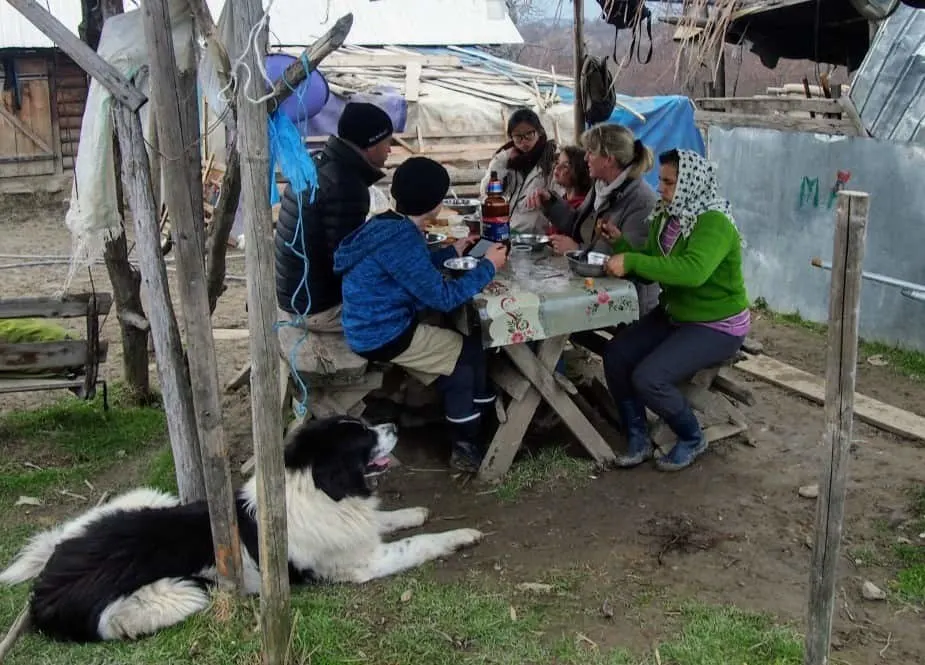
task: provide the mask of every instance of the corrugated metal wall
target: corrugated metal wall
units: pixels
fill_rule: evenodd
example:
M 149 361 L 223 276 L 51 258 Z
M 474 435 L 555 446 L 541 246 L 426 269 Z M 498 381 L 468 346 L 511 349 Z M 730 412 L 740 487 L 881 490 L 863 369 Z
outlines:
M 725 129 L 714 126 L 709 129 L 708 150 L 711 160 L 717 163 L 721 193 L 731 201 L 734 215 L 746 241 L 744 269 L 750 299 L 764 298 L 775 312 L 799 312 L 806 320 L 827 322 L 830 273 L 811 266 L 813 256 L 831 260 L 835 219 L 834 190 L 839 171 L 851 172 L 846 188 L 870 193 L 870 209 L 864 270 L 925 285 L 925 261 L 921 258 L 925 236 L 925 190 L 922 186 L 925 169 L 925 146 L 874 139 L 747 128 Z M 903 297 L 898 289 L 864 281 L 861 303 L 861 334 L 868 340 L 889 343 L 925 352 L 925 304 Z
M 894 14 L 882 24 L 872 45 L 852 84 L 850 95 L 859 112 L 865 126 L 876 138 L 925 145 L 925 12 L 902 4 Z

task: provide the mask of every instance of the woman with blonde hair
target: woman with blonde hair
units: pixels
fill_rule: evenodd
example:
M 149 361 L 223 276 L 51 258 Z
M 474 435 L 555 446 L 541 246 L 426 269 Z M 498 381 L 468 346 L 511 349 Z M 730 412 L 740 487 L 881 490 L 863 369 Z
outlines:
M 654 166 L 654 157 L 651 150 L 638 140 L 628 128 L 614 124 L 598 124 L 582 134 L 581 140 L 593 185 L 581 206 L 575 210 L 559 195 L 546 189 L 537 191 L 530 199 L 528 206 L 541 211 L 562 235 L 554 235 L 551 240 L 554 250 L 559 254 L 580 248 L 584 249 L 597 237 L 593 250 L 610 254 L 607 237 L 619 234 L 634 248 L 643 248 L 648 235 L 649 219 L 658 197 L 642 177 Z M 641 316 L 657 306 L 659 288 L 657 284 L 637 284 Z

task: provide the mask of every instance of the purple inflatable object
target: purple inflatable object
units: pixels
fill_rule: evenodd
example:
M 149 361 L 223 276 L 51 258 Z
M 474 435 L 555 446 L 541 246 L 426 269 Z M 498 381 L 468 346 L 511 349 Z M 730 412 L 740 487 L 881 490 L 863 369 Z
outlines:
M 327 82 L 321 73 L 315 69 L 304 82 L 297 86 L 292 95 L 283 102 L 281 109 L 297 127 L 320 112 L 327 102 L 330 96 L 330 91 Z M 271 54 L 267 56 L 265 65 L 267 73 L 272 80 L 278 80 L 290 64 L 296 61 L 296 57 L 284 54 Z M 268 83 L 267 90 L 271 88 Z

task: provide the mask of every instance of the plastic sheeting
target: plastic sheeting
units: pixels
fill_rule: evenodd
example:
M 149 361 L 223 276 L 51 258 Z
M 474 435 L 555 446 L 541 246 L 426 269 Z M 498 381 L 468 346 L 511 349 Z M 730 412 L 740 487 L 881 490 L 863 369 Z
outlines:
M 114 171 L 113 146 L 112 94 L 96 80 L 92 78 L 83 117 L 69 208 L 64 219 L 72 237 L 71 263 L 63 290 L 66 291 L 77 271 L 89 265 L 101 256 L 107 239 L 121 235 L 123 231 L 116 199 L 115 177 L 122 177 Z M 111 18 L 105 22 L 98 49 L 99 55 L 140 88 L 145 95 L 149 94 L 148 76 L 140 71 L 149 62 L 140 9 Z M 186 0 L 168 0 L 172 33 L 178 67 L 185 72 L 193 62 L 192 35 L 192 20 Z M 150 147 L 154 129 L 149 104 L 145 104 L 139 112 L 146 141 Z
M 850 97 L 857 108 L 866 129 L 877 138 L 925 145 L 925 23 L 925 12 L 902 4 L 880 27 L 878 33 L 852 83 Z

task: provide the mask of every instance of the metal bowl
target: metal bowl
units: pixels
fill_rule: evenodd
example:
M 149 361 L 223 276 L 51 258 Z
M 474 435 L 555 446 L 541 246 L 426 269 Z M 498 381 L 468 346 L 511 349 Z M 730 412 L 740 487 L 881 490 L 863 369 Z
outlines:
M 532 251 L 537 252 L 542 250 L 550 241 L 549 235 L 525 234 L 511 234 L 511 242 L 512 246 L 528 246 Z
M 426 235 L 426 240 L 428 247 L 433 247 L 439 245 L 447 240 L 447 236 L 443 234 L 438 233 L 434 233 L 428 232 Z
M 573 250 L 565 254 L 570 268 L 572 272 L 580 276 L 587 277 L 601 277 L 605 275 L 604 265 L 608 257 L 604 254 L 596 252 L 589 252 L 586 256 L 582 256 L 584 250 Z
M 477 199 L 468 199 L 448 198 L 443 200 L 443 206 L 452 210 L 458 214 L 466 216 L 474 214 L 480 210 L 481 202 Z
M 479 260 L 470 256 L 463 256 L 447 259 L 443 264 L 445 268 L 455 275 L 460 275 L 472 270 L 478 266 Z

